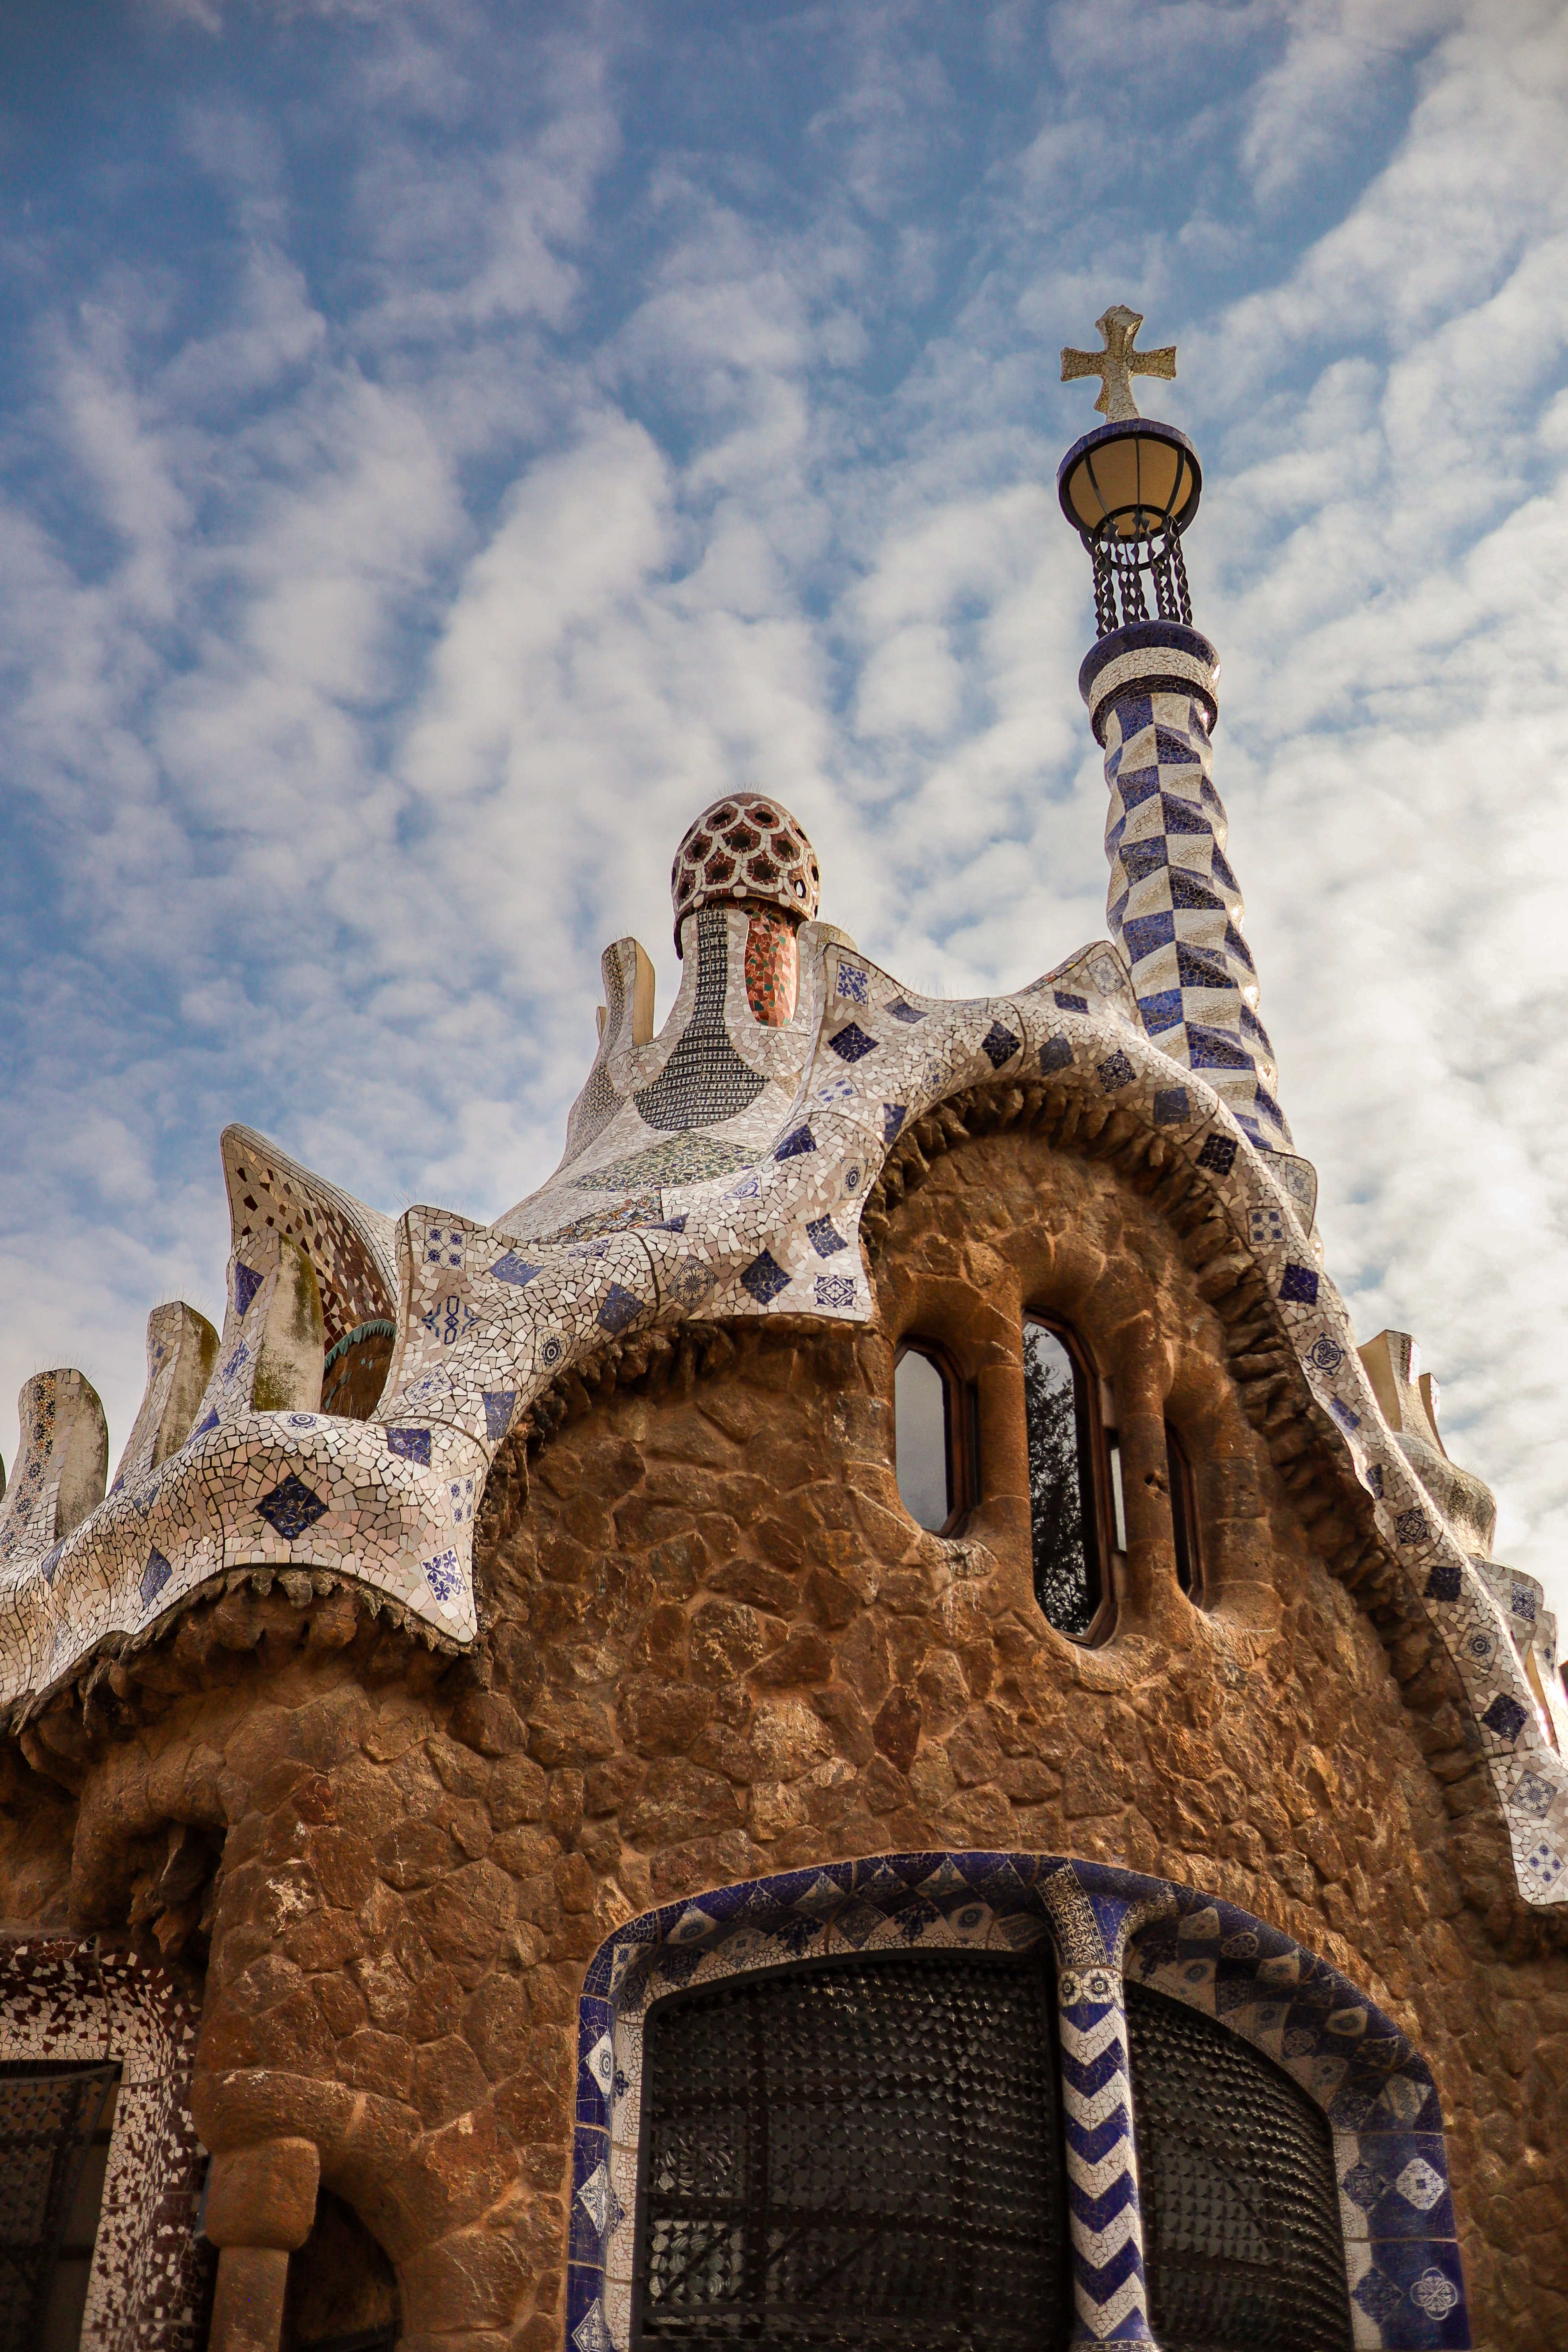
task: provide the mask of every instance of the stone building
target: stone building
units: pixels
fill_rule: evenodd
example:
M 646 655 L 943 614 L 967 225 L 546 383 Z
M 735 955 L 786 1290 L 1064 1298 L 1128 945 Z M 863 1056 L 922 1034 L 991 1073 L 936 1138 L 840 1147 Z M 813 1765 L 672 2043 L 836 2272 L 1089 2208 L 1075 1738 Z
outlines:
M 606 951 L 598 1049 L 551 1181 L 492 1224 L 420 1206 L 393 1223 L 240 1128 L 221 1142 L 234 1232 L 222 1335 L 178 1303 L 151 1317 L 146 1397 L 109 1491 L 103 1412 L 79 1372 L 34 1378 L 0 1522 L 0 1693 L 8 1713 L 0 1854 L 0 2345 L 227 2352 L 652 2352 L 658 2345 L 1028 2349 L 1102 2341 L 1246 2351 L 1568 2343 L 1567 1718 L 1540 1588 L 1491 1561 L 1491 1497 L 1444 1454 L 1434 1391 L 1400 1333 L 1357 1346 L 1315 1237 L 1315 1177 L 1286 1125 L 1211 765 L 1218 662 L 1192 620 L 1180 549 L 1200 480 L 1184 437 L 1135 414 L 1133 314 L 1107 312 L 1100 426 L 1064 461 L 1062 503 L 1092 557 L 1099 634 L 1079 678 L 1109 787 L 1110 935 L 1001 999 L 944 1003 L 900 985 L 819 915 L 816 858 L 778 800 L 738 790 L 692 825 L 673 867 L 680 994 L 657 1027 L 650 961 L 631 939 Z

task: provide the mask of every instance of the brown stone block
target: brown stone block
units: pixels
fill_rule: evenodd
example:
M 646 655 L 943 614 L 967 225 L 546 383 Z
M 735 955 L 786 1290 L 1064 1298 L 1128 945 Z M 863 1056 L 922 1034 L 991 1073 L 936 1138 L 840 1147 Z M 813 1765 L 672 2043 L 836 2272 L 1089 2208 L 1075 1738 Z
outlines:
M 584 1810 L 589 1816 L 603 1816 L 616 1813 L 640 1790 L 645 1779 L 645 1766 L 636 1758 L 623 1755 L 592 1767 L 584 1776 Z
M 489 1853 L 491 1861 L 518 1879 L 527 1879 L 551 1870 L 563 1851 L 561 1841 L 548 1828 L 530 1825 L 510 1830 L 493 1841 Z
M 522 1722 L 511 1702 L 497 1692 L 473 1692 L 465 1696 L 451 1715 L 449 1728 L 453 1739 L 488 1758 L 499 1758 L 522 1749 L 526 1737 Z
M 408 2005 L 405 2029 L 412 2041 L 423 2042 L 457 2032 L 468 1987 L 452 1966 L 432 1964 L 414 1987 Z
M 691 1618 L 689 1642 L 693 1675 L 700 1682 L 716 1685 L 741 1678 L 765 1655 L 770 1646 L 769 1630 L 756 1611 L 743 1603 L 721 1599 L 704 1602 Z
M 367 2013 L 363 1994 L 354 1979 L 339 1965 L 312 1979 L 310 1989 L 331 2033 L 340 2042 L 363 2025 Z
M 712 1712 L 712 1693 L 691 1685 L 667 1685 L 653 1677 L 630 1677 L 617 1693 L 617 1712 L 628 1743 L 646 1758 L 688 1754 Z M 610 1753 L 611 1741 L 598 1754 Z
M 748 1605 L 769 1616 L 788 1619 L 800 1606 L 803 1594 L 798 1578 L 743 1555 L 726 1561 L 707 1579 L 708 1590 Z
M 617 1744 L 604 1708 L 584 1703 L 558 1699 L 545 1693 L 529 1712 L 528 1726 L 530 1750 L 534 1760 L 549 1769 L 564 1765 L 581 1767 L 614 1754 Z
M 427 2127 L 437 2127 L 483 2105 L 489 2095 L 489 2083 L 467 2040 L 452 2034 L 421 2046 L 414 2055 L 411 2099 Z
M 1007 1765 L 988 1715 L 983 1708 L 974 1708 L 966 1716 L 948 1739 L 947 1751 L 958 1781 L 964 1787 L 1000 1781 Z
M 921 1706 L 911 1692 L 901 1688 L 890 1692 L 872 1724 L 877 1747 L 897 1769 L 907 1773 L 913 1762 L 919 1747 L 921 1726 Z
M 356 2089 L 401 2099 L 406 2098 L 412 2079 L 413 2057 L 408 2042 L 402 2036 L 367 2027 L 357 2031 L 340 2045 L 335 2060 L 338 2078 Z
M 761 1853 L 741 1832 L 694 1841 L 652 1858 L 650 1874 L 657 1901 L 665 1902 L 706 1887 L 730 1885 L 763 1868 Z
M 644 1848 L 668 1844 L 703 1831 L 720 1830 L 738 1825 L 741 1812 L 728 1780 L 681 1759 L 658 1759 L 649 1767 L 642 1794 L 621 1811 L 623 1834 Z
M 620 1549 L 631 1552 L 646 1551 L 690 1533 L 692 1511 L 677 1506 L 655 1503 L 638 1495 L 623 1501 L 614 1512 L 615 1524 Z
M 354 1911 L 369 1897 L 376 1879 L 376 1859 L 369 1842 L 352 1832 L 332 1826 L 310 1829 L 303 1839 L 302 1854 L 313 1870 L 323 1901 L 331 1907 Z
M 505 1872 L 488 1860 L 473 1863 L 452 1874 L 417 1897 L 415 1908 L 423 1935 L 437 1960 L 449 1965 L 467 1986 L 476 1985 L 519 1915 L 516 1890 Z
M 853 1692 L 835 1684 L 814 1694 L 812 1704 L 816 1714 L 832 1729 L 838 1750 L 857 1766 L 869 1763 L 875 1753 L 875 1741 L 868 1714 Z
M 373 1854 L 376 1870 L 386 1885 L 402 1894 L 429 1885 L 451 1868 L 455 1853 L 447 1832 L 432 1822 L 404 1819 L 379 1840 Z
M 277 2352 L 280 2344 L 289 2263 L 288 2251 L 237 2245 L 224 2249 L 219 2258 L 208 2336 L 209 2352 Z
M 315 2194 L 323 2167 L 313 2140 L 277 2138 L 256 2147 L 235 2147 L 214 2157 L 207 2182 L 207 2236 L 215 2246 L 278 2246 L 285 2251 L 305 2244 L 315 2217 Z
M 808 1627 L 795 1631 L 784 1643 L 752 1670 L 749 1678 L 753 1688 L 761 1690 L 826 1684 L 833 1674 L 834 1652 L 821 1633 Z
M 333 2080 L 261 2069 L 211 2071 L 201 2065 L 192 2079 L 191 2111 L 200 2139 L 214 2154 L 279 2138 L 306 2138 L 321 2149 L 336 2141 L 353 2111 L 354 2095 Z
M 565 1844 L 572 1844 L 582 1826 L 584 1808 L 584 1774 L 573 1768 L 561 1768 L 551 1773 L 546 1801 L 545 1820 L 548 1828 Z
M 444 2347 L 457 2327 L 508 2327 L 534 2282 L 521 2236 L 498 2216 L 499 2226 L 457 2233 L 414 2255 L 404 2266 L 401 2278 L 405 2335 L 426 2326 L 441 2332 Z
M 494 2115 L 489 2102 L 422 2139 L 387 2183 L 378 2207 L 382 2221 L 377 2233 L 395 2260 L 404 2264 L 412 2254 L 479 2221 L 495 2202 L 513 2172 L 511 2158 L 498 2132 Z
M 548 1783 L 542 1769 L 529 1755 L 519 1753 L 499 1760 L 490 1773 L 486 1802 L 493 1827 L 499 1832 L 526 1822 L 536 1822 L 542 1816 Z
M 827 1759 L 831 1752 L 831 1740 L 816 1711 L 798 1699 L 766 1700 L 757 1706 L 745 1740 L 746 1777 L 754 1780 L 789 1781 Z
M 560 1992 L 548 1970 L 538 1969 L 530 1971 L 529 1980 L 498 1973 L 489 1976 L 467 2000 L 462 2015 L 462 2032 L 490 2083 L 500 2083 L 516 2073 L 522 2061 L 529 2032 L 535 2014 L 534 1984 Z

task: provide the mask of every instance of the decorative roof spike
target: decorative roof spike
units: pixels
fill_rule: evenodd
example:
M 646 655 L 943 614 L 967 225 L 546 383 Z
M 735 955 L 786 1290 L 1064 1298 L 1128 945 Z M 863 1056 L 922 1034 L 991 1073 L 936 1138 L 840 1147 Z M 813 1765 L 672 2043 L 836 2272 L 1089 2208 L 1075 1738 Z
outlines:
M 1105 349 L 1097 354 L 1065 347 L 1061 354 L 1061 382 L 1093 376 L 1101 378 L 1101 391 L 1094 407 L 1111 423 L 1138 420 L 1140 414 L 1132 394 L 1131 377 L 1136 373 L 1172 381 L 1176 375 L 1176 347 L 1172 345 L 1144 353 L 1132 348 L 1144 316 L 1121 304 L 1110 306 L 1095 323 L 1104 341 Z

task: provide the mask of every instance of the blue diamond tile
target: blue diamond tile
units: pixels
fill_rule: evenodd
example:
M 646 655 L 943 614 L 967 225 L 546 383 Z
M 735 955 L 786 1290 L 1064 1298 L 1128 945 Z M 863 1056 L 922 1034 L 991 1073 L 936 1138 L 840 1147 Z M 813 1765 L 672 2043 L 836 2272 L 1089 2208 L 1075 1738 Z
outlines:
M 259 1513 L 286 1542 L 293 1543 L 323 1516 L 328 1507 L 292 1472 L 257 1505 Z
M 236 1312 L 240 1318 L 244 1318 L 263 1281 L 261 1274 L 242 1264 L 237 1264 L 235 1269 L 234 1283 Z
M 847 1064 L 854 1064 L 877 1049 L 877 1040 L 866 1032 L 856 1023 L 852 1021 L 827 1041 L 832 1051 Z
M 760 1304 L 766 1304 L 789 1286 L 790 1276 L 767 1250 L 763 1250 L 739 1276 L 742 1286 Z
M 389 1427 L 385 1434 L 389 1453 L 427 1467 L 431 1461 L 431 1433 L 428 1428 Z

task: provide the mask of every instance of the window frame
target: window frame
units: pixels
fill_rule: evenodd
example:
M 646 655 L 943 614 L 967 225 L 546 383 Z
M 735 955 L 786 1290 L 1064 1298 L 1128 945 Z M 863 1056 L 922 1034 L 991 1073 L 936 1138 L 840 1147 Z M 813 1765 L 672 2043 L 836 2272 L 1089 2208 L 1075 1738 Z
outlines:
M 975 1383 L 966 1379 L 951 1351 L 942 1342 L 913 1330 L 899 1340 L 894 1354 L 893 1433 L 893 1468 L 897 1486 L 897 1370 L 907 1355 L 919 1355 L 934 1367 L 942 1384 L 948 1515 L 939 1528 L 921 1530 L 945 1539 L 958 1534 L 979 1500 L 978 1392 Z M 900 1489 L 900 1507 L 913 1518 Z
M 1063 1638 L 1085 1648 L 1100 1646 L 1113 1633 L 1118 1610 L 1120 1580 L 1116 1564 L 1126 1564 L 1125 1495 L 1122 1483 L 1121 1451 L 1112 1388 L 1076 1327 L 1051 1310 L 1025 1304 L 1022 1314 L 1023 1329 L 1034 1324 L 1058 1339 L 1073 1366 L 1075 1411 L 1078 1426 L 1080 1499 L 1084 1489 L 1085 1454 L 1089 1454 L 1089 1515 L 1100 1589 L 1099 1601 L 1086 1632 L 1075 1633 L 1052 1626 Z M 1031 1566 L 1033 1556 L 1033 1517 L 1031 1497 Z
M 1196 1479 L 1191 1458 L 1178 1427 L 1168 1418 L 1164 1423 L 1170 1505 L 1177 1581 L 1184 1596 L 1195 1609 L 1206 1606 L 1205 1576 Z

